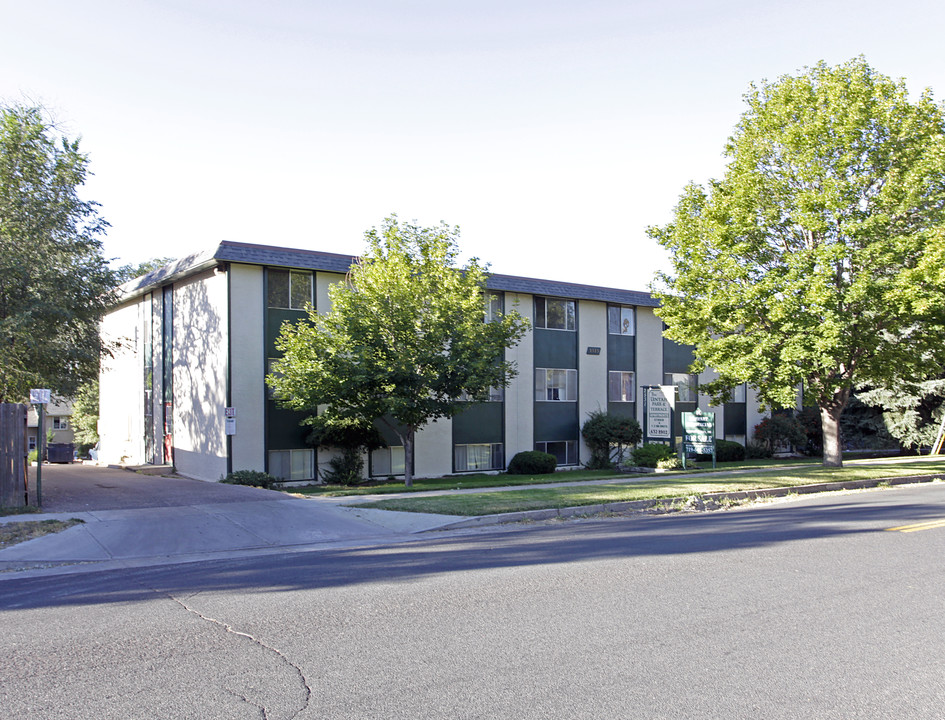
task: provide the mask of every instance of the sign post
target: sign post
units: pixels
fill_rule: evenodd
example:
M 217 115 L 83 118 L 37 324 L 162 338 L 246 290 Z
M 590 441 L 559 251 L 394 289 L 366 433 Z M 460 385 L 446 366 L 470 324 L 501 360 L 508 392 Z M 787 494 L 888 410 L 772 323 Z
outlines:
M 682 464 L 684 470 L 686 466 L 686 457 L 688 453 L 704 455 L 712 454 L 712 468 L 716 469 L 715 422 L 715 413 L 697 411 L 681 413 L 681 421 L 683 433 Z
M 37 447 L 36 502 L 37 500 L 37 506 L 42 507 L 42 466 L 44 450 L 45 432 L 45 405 L 51 401 L 51 391 L 48 389 L 30 389 L 30 403 L 38 406 Z

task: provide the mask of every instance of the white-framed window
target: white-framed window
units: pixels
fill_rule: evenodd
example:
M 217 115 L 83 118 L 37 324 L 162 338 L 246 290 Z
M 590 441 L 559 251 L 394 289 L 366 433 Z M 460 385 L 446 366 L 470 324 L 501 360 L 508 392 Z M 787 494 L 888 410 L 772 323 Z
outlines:
M 274 450 L 269 452 L 269 474 L 277 478 L 288 481 L 314 480 L 314 449 L 290 449 L 288 450 Z
M 696 402 L 698 398 L 698 379 L 695 374 L 675 373 L 666 373 L 664 376 L 664 385 L 675 385 L 677 388 L 677 402 Z
M 575 465 L 579 464 L 577 441 L 541 441 L 535 443 L 535 450 L 555 455 L 558 466 L 569 465 Z
M 488 402 L 504 402 L 504 387 L 490 387 L 485 401 Z M 469 402 L 473 401 L 467 393 L 463 392 L 460 396 L 460 401 Z
M 54 430 L 66 430 L 69 426 L 67 417 L 54 416 L 52 419 L 52 426 Z
M 575 302 L 571 300 L 555 298 L 535 297 L 535 328 L 575 331 L 576 327 L 576 315 Z
M 32 451 L 37 449 L 37 436 L 28 436 L 28 451 Z
M 631 336 L 635 335 L 635 309 L 632 307 L 610 305 L 608 308 L 608 330 L 609 334 L 624 335 Z
M 267 273 L 268 291 L 268 308 L 304 310 L 306 306 L 313 303 L 313 275 L 312 271 L 272 269 L 268 269 Z
M 485 323 L 495 322 L 503 313 L 503 295 L 495 291 L 488 291 L 485 295 L 486 306 L 485 313 Z
M 541 402 L 547 401 L 558 402 L 577 402 L 577 369 L 536 368 L 535 373 L 535 400 Z
M 608 400 L 612 402 L 635 402 L 635 373 L 631 371 L 609 371 L 608 376 L 609 381 Z
M 745 403 L 747 400 L 747 385 L 743 383 L 734 387 L 732 391 L 731 403 Z
M 390 447 L 382 448 L 372 451 L 371 455 L 370 470 L 372 476 L 383 477 L 402 475 L 405 473 L 405 454 L 403 446 L 392 446 Z
M 473 471 L 500 470 L 504 468 L 504 449 L 502 443 L 458 444 L 454 446 L 454 460 L 456 472 Z

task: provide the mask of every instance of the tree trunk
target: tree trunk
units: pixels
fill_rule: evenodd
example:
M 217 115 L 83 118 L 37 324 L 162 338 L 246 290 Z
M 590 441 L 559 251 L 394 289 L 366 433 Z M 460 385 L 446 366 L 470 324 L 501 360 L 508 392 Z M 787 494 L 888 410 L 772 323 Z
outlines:
M 401 437 L 404 443 L 404 454 L 405 468 L 404 472 L 405 482 L 405 487 L 412 487 L 413 483 L 412 468 L 413 464 L 414 442 L 415 432 L 413 428 L 408 428 L 406 435 Z
M 840 417 L 849 399 L 850 393 L 849 388 L 837 392 L 830 401 L 820 406 L 821 422 L 823 438 L 823 467 L 842 467 L 842 441 L 840 425 Z

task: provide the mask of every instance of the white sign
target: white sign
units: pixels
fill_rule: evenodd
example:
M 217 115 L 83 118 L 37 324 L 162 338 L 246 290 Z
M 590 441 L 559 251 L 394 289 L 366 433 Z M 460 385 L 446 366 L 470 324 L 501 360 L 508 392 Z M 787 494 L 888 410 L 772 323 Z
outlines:
M 47 404 L 51 402 L 51 390 L 47 389 L 30 389 L 30 404 Z
M 663 439 L 670 440 L 672 436 L 672 411 L 675 399 L 675 385 L 648 388 L 646 395 L 646 416 L 647 422 L 646 439 Z
M 225 407 L 225 418 L 236 418 L 236 407 Z
M 236 417 L 225 417 L 225 435 L 230 436 L 236 435 Z

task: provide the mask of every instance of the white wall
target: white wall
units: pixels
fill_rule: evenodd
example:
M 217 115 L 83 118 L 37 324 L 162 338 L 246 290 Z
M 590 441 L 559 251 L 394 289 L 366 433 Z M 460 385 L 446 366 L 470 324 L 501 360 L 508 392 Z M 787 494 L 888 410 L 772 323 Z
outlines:
M 228 348 L 227 343 L 227 273 L 208 270 L 174 285 L 173 389 L 174 405 L 174 460 L 176 469 L 185 476 L 208 480 L 218 480 L 226 475 L 226 446 L 224 426 L 224 411 L 226 400 Z
M 636 312 L 637 328 L 636 348 L 637 382 L 637 419 L 643 427 L 643 413 L 644 407 L 642 387 L 661 385 L 663 381 L 663 355 L 662 322 L 656 315 L 653 308 L 643 307 L 638 307 Z
M 112 355 L 103 360 L 100 375 L 99 432 L 100 438 L 99 461 L 111 464 L 144 464 L 143 383 L 142 341 L 140 323 L 143 303 L 139 300 L 122 305 L 105 315 L 100 326 L 103 341 L 113 348 Z
M 231 264 L 229 268 L 230 298 L 230 401 L 236 412 L 236 432 L 231 441 L 232 470 L 265 470 L 265 354 L 264 333 L 265 323 L 264 272 L 262 266 Z
M 505 397 L 505 421 L 506 441 L 505 454 L 506 464 L 518 452 L 534 450 L 534 336 L 530 327 L 525 335 L 516 346 L 506 351 L 506 359 L 514 362 L 518 373 L 506 390 Z M 507 310 L 514 309 L 527 318 L 532 318 L 532 294 L 505 293 L 505 306 Z
M 583 464 L 590 459 L 590 452 L 580 434 L 580 430 L 590 413 L 600 410 L 606 413 L 608 406 L 607 345 L 608 337 L 608 320 L 606 303 L 589 301 L 580 301 L 578 332 L 578 374 L 579 382 L 578 405 L 578 425 L 580 441 L 580 460 Z M 587 355 L 588 346 L 600 348 L 600 355 Z

